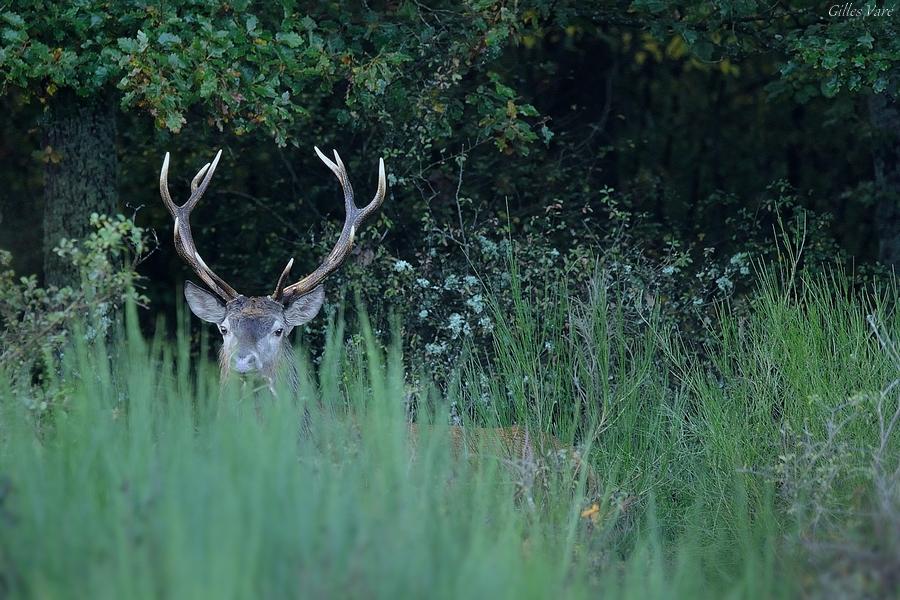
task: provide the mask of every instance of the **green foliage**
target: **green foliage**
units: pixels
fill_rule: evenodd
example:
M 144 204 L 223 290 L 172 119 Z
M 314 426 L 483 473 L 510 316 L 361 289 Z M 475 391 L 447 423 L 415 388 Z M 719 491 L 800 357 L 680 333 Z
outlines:
M 179 133 L 192 107 L 201 107 L 209 124 L 239 136 L 257 129 L 271 134 L 279 145 L 298 142 L 299 127 L 308 125 L 315 108 L 332 95 L 345 94 L 345 106 L 331 115 L 340 125 L 358 127 L 366 123 L 394 121 L 393 126 L 450 134 L 453 126 L 474 118 L 478 129 L 504 149 L 515 150 L 536 139 L 524 119 L 538 114 L 532 105 L 515 103 L 516 94 L 494 74 L 488 87 L 479 85 L 472 93 L 456 90 L 480 54 L 496 53 L 521 23 L 519 13 L 490 3 L 475 4 L 440 16 L 429 8 L 408 4 L 396 11 L 380 12 L 335 5 L 298 6 L 293 0 L 261 5 L 244 1 L 228 4 L 190 0 L 151 6 L 135 2 L 113 3 L 88 0 L 68 4 L 31 0 L 3 13 L 0 53 L 0 94 L 17 87 L 46 103 L 64 86 L 86 97 L 117 89 L 122 108 L 150 114 L 159 128 Z
M 470 364 L 463 382 L 486 381 L 487 423 L 515 419 L 533 431 L 550 430 L 582 447 L 600 478 L 599 500 L 587 502 L 555 483 L 528 502 L 528 457 L 502 461 L 485 445 L 474 463 L 452 454 L 443 416 L 449 406 L 475 398 L 471 387 L 443 393 L 418 389 L 420 437 L 412 449 L 403 404 L 409 393 L 398 339 L 385 354 L 363 321 L 360 346 L 347 346 L 340 318 L 328 332 L 325 353 L 318 369 L 300 360 L 302 387 L 298 399 L 216 384 L 216 367 L 202 359 L 192 370 L 185 328 L 174 345 L 159 337 L 147 341 L 133 325 L 115 335 L 109 348 L 75 339 L 66 346 L 59 375 L 44 382 L 44 393 L 60 393 L 67 399 L 39 423 L 0 379 L 0 408 L 5 430 L 0 442 L 0 576 L 12 597 L 192 595 L 195 591 L 270 597 L 302 591 L 318 595 L 398 597 L 408 595 L 517 597 L 565 592 L 572 597 L 765 597 L 828 596 L 838 588 L 853 596 L 890 594 L 897 507 L 896 381 L 891 342 L 900 335 L 896 287 L 852 294 L 841 277 L 789 277 L 774 270 L 756 288 L 748 315 L 725 312 L 702 356 L 688 351 L 680 335 L 651 313 L 642 321 L 601 276 L 587 296 L 577 297 L 548 315 L 525 295 L 494 330 L 494 343 L 509 349 L 490 364 Z M 579 397 L 579 409 L 562 416 L 573 392 Z M 310 434 L 303 433 L 304 408 L 311 408 Z
M 18 277 L 10 267 L 12 254 L 0 250 L 0 362 L 16 383 L 28 383 L 44 369 L 56 370 L 58 351 L 70 341 L 77 323 L 85 327 L 80 331 L 86 340 L 93 341 L 105 337 L 116 319 L 116 311 L 128 301 L 146 303 L 148 299 L 134 288 L 139 278 L 135 270 L 138 261 L 147 250 L 145 232 L 121 215 L 113 217 L 92 214 L 90 223 L 96 230 L 84 240 L 78 241 L 63 239 L 55 251 L 76 269 L 80 276 L 80 285 L 76 287 L 39 287 L 36 275 Z M 47 409 L 46 403 L 37 402 L 32 408 Z
M 546 275 L 537 272 L 549 262 L 583 282 L 597 259 L 633 272 L 634 289 L 648 285 L 673 314 L 688 314 L 692 323 L 708 318 L 712 300 L 747 291 L 748 261 L 772 255 L 778 213 L 790 228 L 802 214 L 819 259 L 840 248 L 838 260 L 870 256 L 878 241 L 863 232 L 872 221 L 872 194 L 862 194 L 873 175 L 856 99 L 874 88 L 868 78 L 831 100 L 818 93 L 818 82 L 837 72 L 848 83 L 853 73 L 888 73 L 892 67 L 893 19 L 820 19 L 822 7 L 782 7 L 760 2 L 633 2 L 628 7 L 599 2 L 454 2 L 372 5 L 180 1 L 154 5 L 83 1 L 73 3 L 19 2 L 5 12 L 0 50 L 0 91 L 26 120 L 26 98 L 47 105 L 68 86 L 82 95 L 109 95 L 120 103 L 122 197 L 150 208 L 142 213 L 147 227 L 171 227 L 146 173 L 157 172 L 163 151 L 173 152 L 173 187 L 209 158 L 213 144 L 226 148 L 225 161 L 198 212 L 195 233 L 219 272 L 249 295 L 267 292 L 288 256 L 309 268 L 329 252 L 339 214 L 334 181 L 305 148 L 313 143 L 341 150 L 359 197 L 368 195 L 378 155 L 386 159 L 390 194 L 379 216 L 359 234 L 357 261 L 336 284 L 359 280 L 366 299 L 389 298 L 418 347 L 449 348 L 457 356 L 460 337 L 448 319 L 459 314 L 476 333 L 481 319 L 466 303 L 484 290 L 445 291 L 443 282 L 475 277 L 490 289 L 503 289 L 504 261 L 483 254 L 480 239 L 504 249 L 507 238 L 517 243 L 526 288 Z M 159 306 L 168 306 L 183 274 L 169 245 L 151 269 L 149 294 Z M 837 62 L 820 62 L 825 48 L 847 47 Z M 35 156 L 58 161 L 54 148 L 42 147 Z M 853 68 L 851 51 L 864 51 L 865 64 Z M 402 260 L 412 271 L 392 270 Z
M 370 338 L 354 359 L 362 368 L 346 390 L 338 388 L 339 373 L 322 370 L 318 375 L 339 395 L 322 397 L 326 411 L 316 410 L 316 389 L 306 386 L 315 437 L 297 437 L 305 406 L 290 399 L 253 398 L 232 387 L 219 392 L 214 370 L 202 364 L 195 376 L 172 359 L 172 352 L 187 355 L 184 337 L 175 349 L 159 338 L 150 345 L 133 330 L 130 337 L 116 341 L 110 352 L 76 343 L 68 350 L 61 380 L 69 382 L 70 401 L 40 440 L 35 440 L 29 417 L 4 392 L 0 404 L 5 424 L 0 449 L 0 482 L 14 481 L 15 493 L 3 496 L 0 515 L 0 576 L 13 596 L 59 597 L 70 593 L 130 597 L 206 594 L 278 597 L 302 594 L 349 597 L 458 597 L 471 594 L 516 597 L 566 588 L 574 597 L 585 595 L 585 581 L 570 581 L 572 540 L 559 533 L 578 524 L 578 504 L 563 500 L 542 514 L 517 510 L 508 474 L 498 461 L 486 459 L 476 467 L 452 458 L 445 427 L 421 434 L 412 460 L 401 404 L 389 400 L 403 395 L 402 368 L 396 349 L 384 358 Z M 357 429 L 340 407 L 345 393 L 355 410 Z M 346 362 L 343 346 L 338 342 L 326 362 Z M 32 517 L 66 498 L 47 520 Z M 52 480 L 53 493 L 40 487 Z M 7 522 L 7 509 L 18 516 Z
M 785 85 L 794 87 L 802 99 L 818 92 L 831 99 L 844 90 L 853 93 L 868 91 L 880 93 L 897 89 L 900 79 L 896 66 L 900 60 L 900 30 L 897 25 L 898 7 L 887 4 L 880 6 L 873 2 L 857 5 L 834 5 L 829 8 L 829 20 L 825 23 L 813 23 L 802 29 L 793 29 L 785 34 L 784 43 L 789 54 L 781 68 L 782 82 L 773 84 L 773 90 L 781 90 Z M 819 86 L 815 93 L 809 86 Z
M 486 219 L 480 227 L 439 226 L 426 215 L 420 227 L 428 233 L 421 249 L 391 257 L 383 248 L 364 242 L 357 261 L 351 262 L 332 280 L 336 286 L 347 286 L 361 294 L 378 324 L 386 322 L 388 313 L 399 317 L 404 333 L 404 345 L 413 363 L 424 362 L 433 379 L 446 385 L 466 353 L 482 359 L 514 350 L 512 338 L 495 346 L 499 326 L 508 335 L 528 331 L 531 317 L 543 327 L 556 327 L 553 315 L 565 320 L 572 298 L 599 292 L 609 296 L 630 324 L 656 319 L 683 332 L 695 349 L 709 339 L 710 329 L 718 320 L 722 302 L 730 302 L 738 313 L 748 310 L 747 293 L 754 289 L 759 264 L 788 263 L 785 245 L 794 249 L 798 274 L 824 274 L 841 264 L 841 254 L 829 231 L 830 219 L 804 209 L 802 200 L 786 182 L 776 182 L 754 208 L 743 206 L 734 195 L 715 194 L 705 200 L 697 212 L 727 213 L 721 227 L 730 236 L 713 245 L 700 232 L 695 241 L 670 238 L 667 243 L 648 248 L 646 239 L 664 235 L 648 224 L 629 195 L 607 188 L 598 191 L 600 210 L 551 204 L 542 215 L 530 217 L 516 228 L 508 220 Z M 569 385 L 559 396 L 568 411 L 576 408 L 561 398 L 576 396 Z M 326 235 L 317 253 L 326 254 L 331 238 Z M 768 229 L 773 235 L 761 239 L 755 232 Z M 522 322 L 524 306 L 535 313 Z M 872 271 L 859 270 L 859 282 Z M 472 200 L 459 198 L 462 207 Z M 571 336 L 567 344 L 580 343 Z
M 434 378 L 443 382 L 457 368 L 460 355 L 466 348 L 490 347 L 496 320 L 494 302 L 501 302 L 503 309 L 511 308 L 514 297 L 508 294 L 514 282 L 510 276 L 509 267 L 512 261 L 522 265 L 520 274 L 528 290 L 544 288 L 547 278 L 569 272 L 572 286 L 576 288 L 587 280 L 591 270 L 578 271 L 579 266 L 590 265 L 593 259 L 589 248 L 578 246 L 565 257 L 545 234 L 555 227 L 560 228 L 565 225 L 552 219 L 535 219 L 521 239 L 512 240 L 497 233 L 503 229 L 496 220 L 481 228 L 465 232 L 465 242 L 454 237 L 454 231 L 433 231 L 422 251 L 404 258 L 374 262 L 363 267 L 352 265 L 340 278 L 362 293 L 380 322 L 388 311 L 400 317 L 405 333 L 404 343 L 414 360 L 425 359 Z M 373 301 L 380 297 L 386 302 L 379 306 Z
M 742 0 L 718 2 L 635 0 L 630 7 L 640 14 L 652 16 L 649 29 L 655 38 L 668 43 L 667 51 L 671 53 L 678 44 L 683 43 L 694 59 L 709 65 L 719 63 L 725 69 L 737 60 L 761 52 L 773 52 L 780 60 L 779 77 L 767 86 L 773 94 L 791 92 L 801 104 L 818 95 L 833 99 L 841 90 L 855 94 L 871 92 L 880 93 L 897 88 L 899 74 L 896 68 L 900 55 L 900 44 L 897 25 L 898 7 L 889 3 L 839 3 L 827 4 L 803 2 L 779 5 L 753 0 Z

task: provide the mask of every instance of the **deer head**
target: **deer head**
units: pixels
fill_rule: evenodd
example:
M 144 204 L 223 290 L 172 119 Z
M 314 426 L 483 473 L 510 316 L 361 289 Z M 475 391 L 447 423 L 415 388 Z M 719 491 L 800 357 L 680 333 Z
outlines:
M 221 156 L 221 149 L 212 162 L 203 166 L 191 182 L 191 195 L 180 207 L 172 201 L 167 182 L 169 156 L 166 152 L 160 175 L 160 192 L 164 203 L 174 220 L 174 241 L 177 252 L 190 265 L 212 293 L 187 280 L 184 292 L 191 311 L 202 320 L 215 324 L 224 340 L 219 359 L 223 378 L 233 371 L 242 374 L 259 374 L 271 384 L 283 367 L 294 368 L 288 335 L 292 329 L 313 319 L 324 302 L 323 281 L 340 267 L 349 254 L 356 232 L 365 219 L 382 204 L 387 190 L 383 158 L 379 160 L 379 177 L 377 191 L 373 200 L 361 210 L 355 205 L 353 192 L 346 169 L 336 150 L 333 162 L 315 147 L 317 155 L 337 177 L 343 189 L 346 214 L 341 236 L 327 258 L 311 273 L 292 284 L 286 286 L 293 263 L 292 257 L 279 277 L 273 293 L 267 296 L 245 296 L 237 292 L 211 269 L 201 257 L 195 246 L 191 231 L 190 214 L 208 187 Z

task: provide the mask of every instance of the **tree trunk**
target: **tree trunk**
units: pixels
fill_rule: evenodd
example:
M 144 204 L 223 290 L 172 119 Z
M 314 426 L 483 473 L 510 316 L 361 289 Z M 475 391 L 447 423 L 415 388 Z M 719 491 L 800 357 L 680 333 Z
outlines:
M 114 103 L 105 102 L 103 98 L 81 98 L 68 91 L 61 91 L 54 99 L 48 110 L 43 130 L 43 148 L 45 153 L 44 188 L 43 248 L 45 282 L 49 285 L 78 285 L 77 272 L 52 251 L 62 238 L 83 239 L 90 231 L 90 213 L 113 214 L 117 209 L 117 173 L 116 134 Z
M 876 190 L 876 233 L 878 238 L 879 260 L 886 266 L 900 269 L 900 105 L 897 100 L 885 93 L 869 96 L 870 120 L 875 130 L 874 163 Z

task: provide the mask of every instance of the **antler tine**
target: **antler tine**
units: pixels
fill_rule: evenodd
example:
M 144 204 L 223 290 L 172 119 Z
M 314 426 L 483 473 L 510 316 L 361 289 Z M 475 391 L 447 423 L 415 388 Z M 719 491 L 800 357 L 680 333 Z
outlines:
M 166 152 L 160 175 L 160 192 L 164 203 L 174 219 L 174 240 L 177 252 L 194 270 L 201 279 L 214 291 L 226 301 L 236 298 L 239 294 L 220 277 L 213 272 L 198 253 L 193 239 L 189 220 L 191 212 L 205 192 L 211 181 L 214 172 L 222 154 L 220 149 L 212 163 L 208 163 L 201 168 L 191 182 L 191 194 L 188 199 L 183 205 L 179 206 L 174 203 L 169 192 L 167 178 L 170 155 Z
M 222 154 L 221 148 L 214 158 L 211 164 L 208 163 L 202 167 L 192 181 L 191 190 L 191 195 L 183 206 L 191 212 L 203 195 L 208 187 Z M 199 185 L 195 189 L 194 182 L 205 172 Z
M 337 151 L 333 150 L 335 160 L 334 164 L 329 161 L 329 166 L 338 178 L 341 183 L 345 198 L 345 210 L 349 213 L 358 210 L 355 205 L 352 187 L 345 167 Z M 324 155 L 320 152 L 318 148 L 314 148 L 320 157 L 324 159 Z
M 192 195 L 198 187 L 200 180 L 210 167 L 210 163 L 206 163 L 198 172 L 193 179 L 191 183 L 191 189 Z
M 169 192 L 168 187 L 167 179 L 170 156 L 169 152 L 166 152 L 160 174 L 160 193 L 164 204 L 174 219 L 177 218 L 177 207 L 174 203 Z
M 341 234 L 336 244 L 325 260 L 311 273 L 295 283 L 283 289 L 281 294 L 277 293 L 282 283 L 280 278 L 274 299 L 281 300 L 305 294 L 316 288 L 322 281 L 339 268 L 346 259 L 353 244 L 356 232 L 366 218 L 376 210 L 383 203 L 386 192 L 386 179 L 383 159 L 379 159 L 379 179 L 376 193 L 372 201 L 361 209 L 355 205 L 353 192 L 345 166 L 335 149 L 333 162 L 315 146 L 315 153 L 335 175 L 341 184 L 343 190 L 345 203 L 345 219 Z M 287 275 L 283 271 L 282 278 Z
M 383 158 L 379 158 L 379 177 L 376 195 L 370 203 L 361 209 L 356 207 L 353 198 L 353 194 L 348 175 L 345 167 L 336 150 L 334 150 L 334 155 L 338 166 L 342 175 L 342 186 L 344 181 L 346 182 L 345 193 L 345 206 L 348 211 L 352 208 L 355 211 L 357 224 L 361 224 L 364 219 L 378 208 L 383 202 L 386 192 L 386 179 Z
M 286 281 L 294 262 L 294 258 L 290 258 L 286 266 L 283 270 L 279 278 L 274 291 L 271 297 L 276 300 L 278 300 L 282 297 Z

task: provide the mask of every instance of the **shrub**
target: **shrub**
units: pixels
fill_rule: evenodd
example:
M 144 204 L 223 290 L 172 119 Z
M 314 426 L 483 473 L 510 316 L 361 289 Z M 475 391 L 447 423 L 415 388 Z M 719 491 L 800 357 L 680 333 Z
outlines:
M 95 231 L 82 241 L 62 239 L 54 251 L 69 262 L 79 275 L 80 286 L 40 286 L 36 275 L 18 277 L 11 268 L 12 254 L 0 249 L 0 363 L 16 384 L 27 384 L 36 379 L 40 380 L 55 363 L 55 359 L 63 344 L 73 333 L 73 322 L 87 324 L 82 333 L 88 341 L 102 339 L 113 324 L 117 311 L 128 300 L 144 305 L 148 300 L 134 287 L 139 279 L 135 269 L 148 248 L 144 231 L 122 215 L 114 217 L 92 214 L 90 219 Z M 33 408 L 44 410 L 48 405 L 42 399 Z

